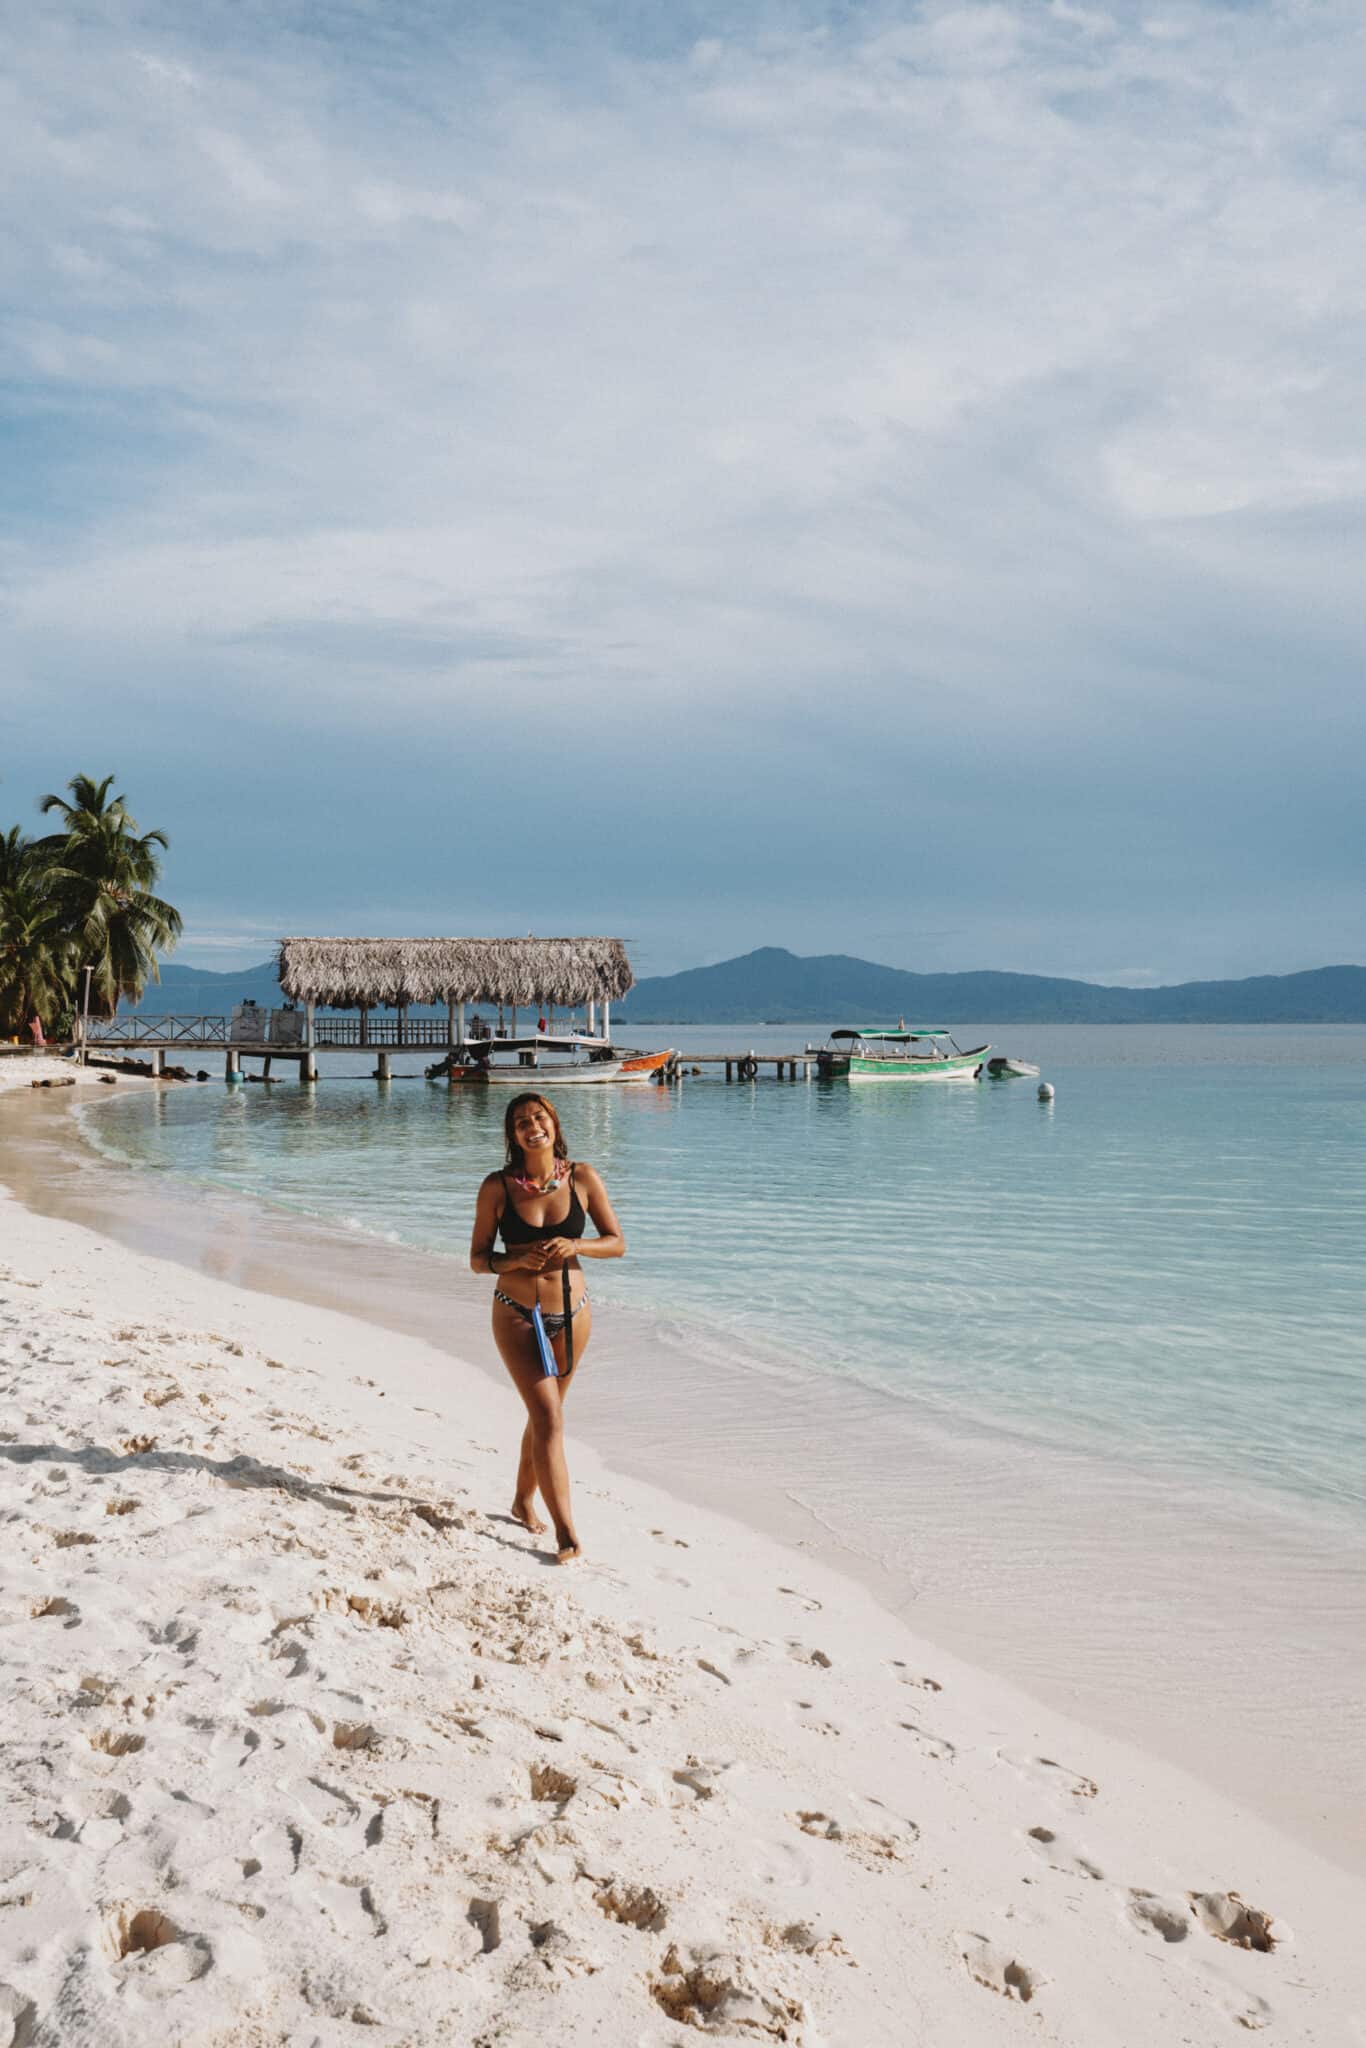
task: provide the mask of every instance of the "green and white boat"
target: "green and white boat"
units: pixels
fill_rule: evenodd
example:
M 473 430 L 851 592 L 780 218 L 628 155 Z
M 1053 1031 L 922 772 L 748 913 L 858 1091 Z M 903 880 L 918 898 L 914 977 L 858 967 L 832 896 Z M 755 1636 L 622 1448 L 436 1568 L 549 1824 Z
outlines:
M 855 1081 L 975 1079 L 980 1075 L 990 1044 L 964 1050 L 943 1027 L 901 1027 L 892 1030 L 876 1027 L 847 1027 L 832 1031 L 827 1046 L 816 1049 L 818 1077 Z

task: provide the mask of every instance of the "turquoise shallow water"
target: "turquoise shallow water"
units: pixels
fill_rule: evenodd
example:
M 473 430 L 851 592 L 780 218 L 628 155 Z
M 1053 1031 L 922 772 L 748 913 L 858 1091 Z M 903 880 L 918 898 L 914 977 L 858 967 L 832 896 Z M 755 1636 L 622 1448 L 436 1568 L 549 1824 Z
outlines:
M 939 1415 L 1253 1494 L 1279 1495 L 1366 1523 L 1366 1028 L 1000 1027 L 980 1035 L 1041 1064 L 1058 1097 L 1042 1106 L 1031 1082 L 902 1086 L 688 1080 L 681 1088 L 565 1089 L 559 1100 L 574 1150 L 604 1171 L 631 1243 L 628 1261 L 591 1270 L 594 1295 L 644 1311 L 695 1345 L 757 1364 L 781 1357 L 924 1403 Z M 403 1080 L 385 1090 L 332 1062 L 319 1087 L 178 1088 L 99 1101 L 80 1112 L 87 1134 L 105 1151 L 136 1165 L 246 1194 L 463 1262 L 476 1183 L 497 1157 L 504 1095 Z M 808 1034 L 792 1027 L 689 1030 L 637 1032 L 640 1044 L 799 1047 Z

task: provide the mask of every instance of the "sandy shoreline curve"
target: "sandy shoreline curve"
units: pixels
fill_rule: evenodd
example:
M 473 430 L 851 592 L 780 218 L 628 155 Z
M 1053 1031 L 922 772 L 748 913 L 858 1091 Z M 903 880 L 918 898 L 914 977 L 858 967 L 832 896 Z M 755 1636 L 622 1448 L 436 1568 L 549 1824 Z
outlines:
M 1 1471 L 9 1564 L 0 1603 L 9 1720 L 0 1865 L 0 2035 L 35 2044 L 332 2042 L 360 2025 L 378 2042 L 615 2040 L 683 2047 L 696 2037 L 801 2044 L 1006 2041 L 1024 2024 L 1056 2043 L 1210 2042 L 1255 2030 L 1289 2043 L 1362 2039 L 1351 1959 L 1366 1886 L 1170 1766 L 1076 1723 L 933 1646 L 820 1561 L 575 1453 L 589 1561 L 565 1575 L 505 1515 L 515 1415 L 489 1375 L 416 1339 L 129 1249 L 0 1198 Z
M 885 1610 L 970 1665 L 1001 1676 L 1057 1711 L 1188 1772 L 1357 1876 L 1366 1876 L 1366 1706 L 1359 1683 L 1361 1614 L 1366 1611 L 1366 1531 L 1349 1517 L 1224 1494 L 1110 1460 L 1077 1455 L 988 1426 L 948 1426 L 923 1404 L 820 1371 L 816 1362 L 759 1356 L 616 1304 L 596 1329 L 591 1367 L 575 1390 L 571 1436 L 595 1447 L 610 1469 L 727 1516 L 858 1581 Z M 119 1163 L 95 1142 L 113 1089 L 10 1095 L 0 1123 L 6 1178 L 29 1206 L 262 1294 L 343 1310 L 380 1330 L 419 1340 L 436 1401 L 449 1358 L 470 1359 L 501 1398 L 507 1387 L 489 1343 L 487 1285 L 468 1275 L 461 1245 L 447 1258 L 165 1171 Z M 122 1084 L 148 1115 L 159 1115 L 159 1088 L 138 1079 Z

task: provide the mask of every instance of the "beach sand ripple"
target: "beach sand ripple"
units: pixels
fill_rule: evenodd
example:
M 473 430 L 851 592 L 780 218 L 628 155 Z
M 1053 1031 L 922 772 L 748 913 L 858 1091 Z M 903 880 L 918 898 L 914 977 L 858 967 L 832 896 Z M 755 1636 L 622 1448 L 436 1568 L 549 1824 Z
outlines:
M 8 1715 L 0 1854 L 0 2041 L 38 2048 L 248 2047 L 358 2037 L 378 2044 L 720 2041 L 828 2045 L 1045 2039 L 1051 2043 L 1213 2042 L 1265 2026 L 1287 2041 L 1344 2040 L 1350 1881 L 1329 1882 L 1320 1866 L 1144 1761 L 1065 1725 L 932 1650 L 828 1571 L 582 1462 L 580 1515 L 591 1549 L 570 1585 L 502 1509 L 517 1423 L 510 1396 L 455 1364 L 444 1411 L 405 1406 L 405 1341 L 124 1254 L 106 1255 L 93 1282 L 88 1235 L 0 1203 L 8 1248 L 0 1279 L 0 1512 L 6 1533 L 0 1647 Z M 1284 1910 L 1315 1932 L 1286 1971 Z M 687 1552 L 687 1577 L 657 1567 L 660 1541 Z

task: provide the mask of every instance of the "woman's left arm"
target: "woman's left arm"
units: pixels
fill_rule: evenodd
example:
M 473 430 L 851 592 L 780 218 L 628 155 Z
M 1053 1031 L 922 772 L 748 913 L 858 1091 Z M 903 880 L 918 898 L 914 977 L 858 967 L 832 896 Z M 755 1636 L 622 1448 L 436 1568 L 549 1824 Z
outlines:
M 596 1169 L 588 1166 L 580 1166 L 577 1177 L 582 1190 L 586 1211 L 598 1234 L 596 1239 L 580 1239 L 577 1245 L 579 1255 L 602 1259 L 623 1257 L 626 1252 L 626 1241 L 614 1212 L 604 1184 Z

